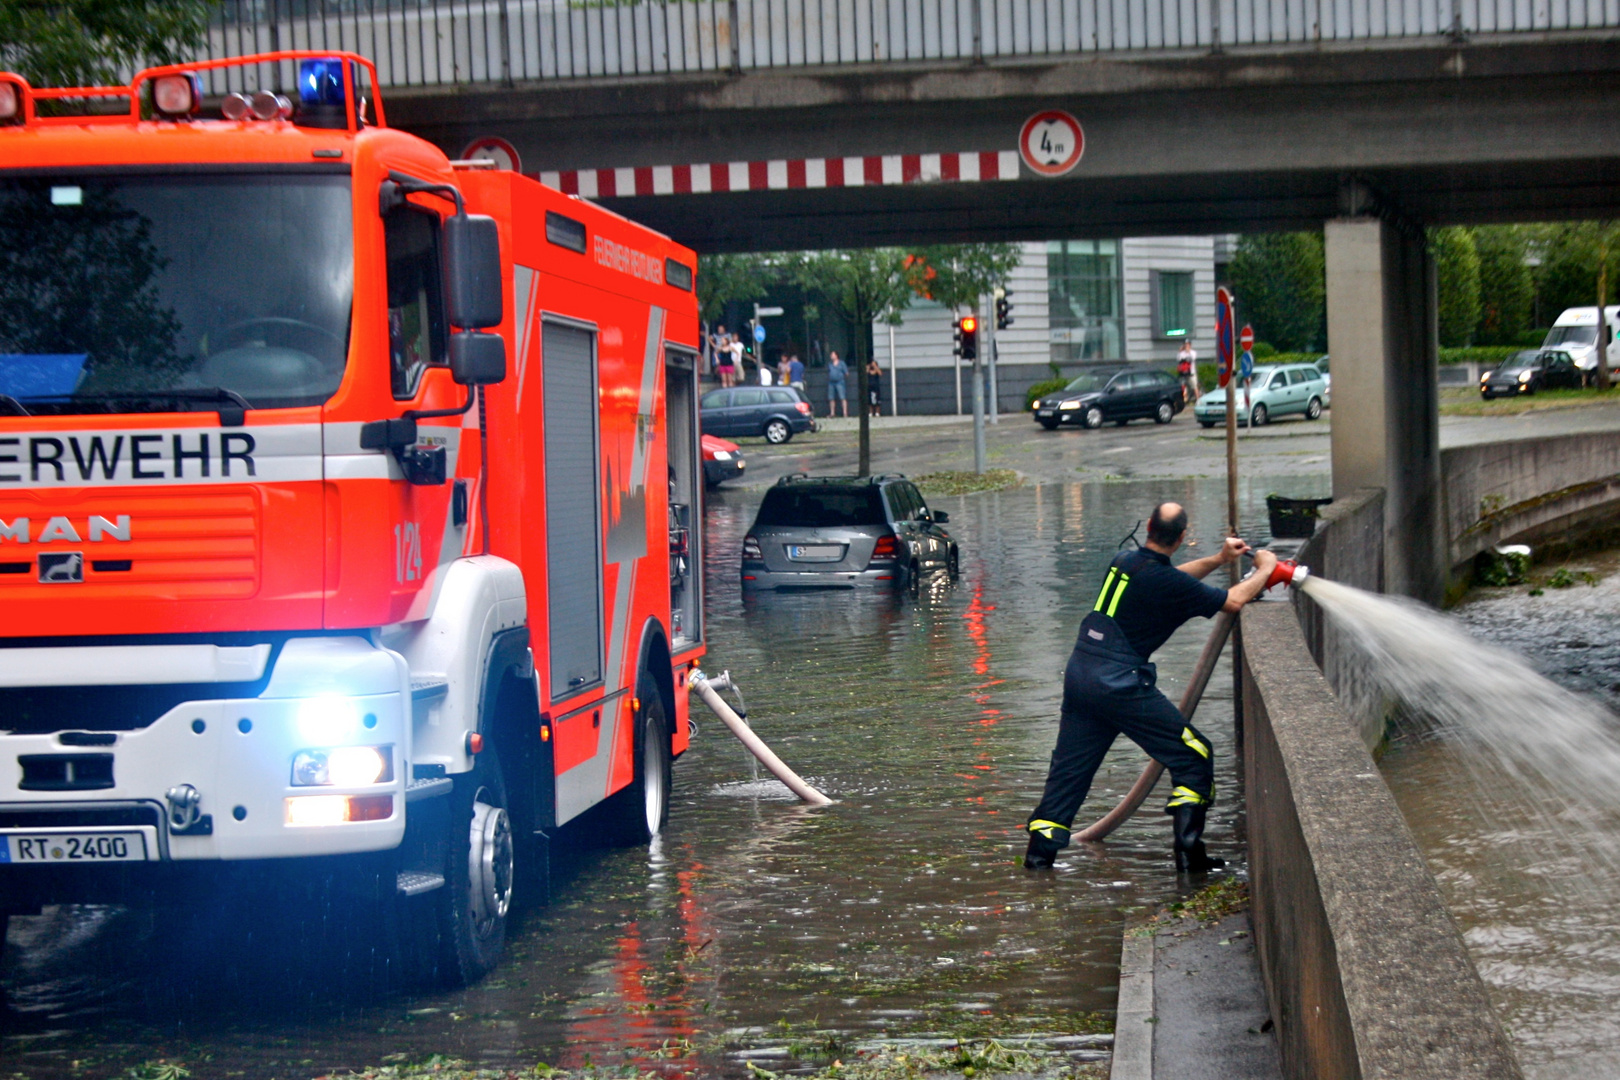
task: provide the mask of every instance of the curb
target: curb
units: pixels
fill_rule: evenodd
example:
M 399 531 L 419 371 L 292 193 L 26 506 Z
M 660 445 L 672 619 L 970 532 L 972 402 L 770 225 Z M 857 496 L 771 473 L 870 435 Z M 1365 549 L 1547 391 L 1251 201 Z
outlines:
M 1153 1064 L 1155 932 L 1148 930 L 1140 933 L 1127 929 L 1123 941 L 1110 1080 L 1152 1080 Z

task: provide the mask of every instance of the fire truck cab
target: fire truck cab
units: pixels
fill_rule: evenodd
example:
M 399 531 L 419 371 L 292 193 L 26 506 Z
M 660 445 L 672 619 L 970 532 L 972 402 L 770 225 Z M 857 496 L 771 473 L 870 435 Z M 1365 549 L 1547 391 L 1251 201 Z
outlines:
M 702 653 L 694 254 L 665 237 L 515 173 L 452 161 L 430 143 L 386 126 L 370 63 L 356 54 L 284 52 L 141 71 L 128 87 L 40 90 L 0 73 L 0 919 L 51 904 L 162 890 L 227 862 L 318 860 L 373 876 L 426 936 L 441 981 L 472 982 L 497 962 L 515 887 L 543 878 L 548 836 L 583 815 L 618 842 L 648 842 L 666 820 L 672 762 L 689 744 L 685 678 Z M 202 118 L 203 80 L 230 77 L 240 88 Z

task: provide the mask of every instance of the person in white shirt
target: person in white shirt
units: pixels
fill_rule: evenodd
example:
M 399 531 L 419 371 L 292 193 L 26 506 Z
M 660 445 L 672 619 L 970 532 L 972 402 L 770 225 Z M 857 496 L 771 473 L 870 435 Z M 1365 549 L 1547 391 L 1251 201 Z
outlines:
M 1200 391 L 1197 373 L 1197 354 L 1190 339 L 1183 341 L 1177 356 L 1178 372 L 1183 388 L 1185 400 L 1190 404 L 1200 396 Z

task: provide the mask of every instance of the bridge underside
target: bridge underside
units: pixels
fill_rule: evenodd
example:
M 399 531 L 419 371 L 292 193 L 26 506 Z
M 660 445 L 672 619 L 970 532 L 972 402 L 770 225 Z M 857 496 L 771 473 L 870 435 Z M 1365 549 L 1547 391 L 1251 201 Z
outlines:
M 1108 235 L 1182 234 L 1310 228 L 1345 212 L 1347 185 L 1423 223 L 1473 223 L 1620 215 L 1620 55 L 1611 41 L 1567 40 L 1279 51 L 1140 58 L 1083 58 L 872 70 L 802 69 L 607 82 L 388 93 L 390 121 L 434 140 L 453 154 L 479 135 L 500 135 L 516 145 L 528 172 L 1012 150 L 1023 119 L 1042 108 L 1067 108 L 1085 127 L 1086 153 L 1072 174 L 1052 181 L 1023 170 L 1017 180 L 603 198 L 603 204 L 704 251 Z

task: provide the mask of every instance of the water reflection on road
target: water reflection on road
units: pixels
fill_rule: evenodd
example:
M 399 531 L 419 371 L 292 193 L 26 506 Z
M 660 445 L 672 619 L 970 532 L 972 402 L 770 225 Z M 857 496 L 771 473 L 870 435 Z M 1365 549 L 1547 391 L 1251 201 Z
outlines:
M 1187 501 L 1205 552 L 1222 530 L 1224 483 L 1193 480 L 1037 487 L 940 501 L 963 550 L 961 583 L 911 600 L 876 594 L 814 593 L 742 598 L 735 561 L 759 494 L 723 492 L 712 501 L 707 524 L 709 670 L 730 669 L 746 691 L 751 721 L 782 757 L 838 801 L 816 811 L 782 799 L 718 722 L 704 720 L 693 748 L 677 766 L 671 826 L 651 850 L 580 853 L 551 907 L 526 917 L 498 971 L 471 991 L 366 999 L 358 993 L 262 994 L 238 974 L 252 965 L 254 944 L 228 938 L 207 953 L 136 913 L 66 910 L 14 923 L 7 978 L 11 1001 L 0 1058 L 36 1077 L 119 1075 L 130 1063 L 166 1055 L 208 1064 L 198 1075 L 288 1078 L 440 1053 L 494 1065 L 634 1062 L 675 1072 L 727 1062 L 740 1072 L 739 1045 L 768 1053 L 813 1028 L 866 1037 L 990 1026 L 1054 1032 L 1083 1029 L 1083 1014 L 1113 1009 L 1123 913 L 1177 896 L 1163 815 L 1144 812 L 1110 843 L 1072 852 L 1048 876 L 1023 873 L 1021 824 L 1037 797 L 1055 733 L 1061 667 L 1115 545 L 1160 497 Z M 1231 743 L 1230 676 L 1214 679 L 1199 721 L 1217 745 L 1220 800 L 1209 831 L 1213 851 L 1231 858 L 1241 822 Z M 1083 817 L 1113 804 L 1146 760 L 1123 739 L 1105 763 Z M 1207 623 L 1188 625 L 1159 655 L 1161 679 L 1173 698 L 1199 649 Z M 158 969 L 181 982 L 155 994 L 149 978 Z M 1267 488 L 1256 480 L 1245 504 L 1260 506 Z

